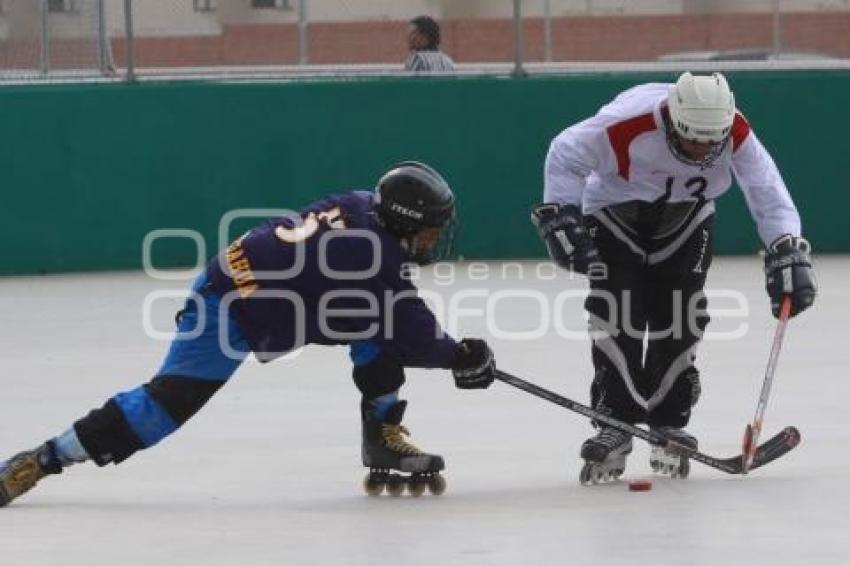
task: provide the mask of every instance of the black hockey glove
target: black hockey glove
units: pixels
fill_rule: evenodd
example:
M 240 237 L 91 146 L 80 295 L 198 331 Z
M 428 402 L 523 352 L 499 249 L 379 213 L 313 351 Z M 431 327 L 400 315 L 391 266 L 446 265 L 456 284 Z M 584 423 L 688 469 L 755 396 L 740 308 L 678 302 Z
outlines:
M 452 369 L 456 387 L 462 389 L 483 389 L 489 387 L 495 379 L 495 359 L 492 351 L 484 340 L 478 339 L 464 339 L 458 345 Z
M 562 268 L 583 274 L 591 273 L 604 268 L 597 249 L 594 243 L 583 226 L 582 213 L 576 205 L 561 205 L 550 203 L 545 203 L 536 206 L 532 211 L 531 218 L 553 261 Z
M 766 289 L 770 298 L 773 315 L 778 318 L 783 295 L 791 295 L 791 309 L 790 316 L 794 316 L 812 305 L 817 293 L 817 287 L 810 259 L 810 252 L 811 248 L 809 242 L 802 238 L 789 235 L 784 235 L 776 240 L 769 246 L 764 259 L 765 263 Z

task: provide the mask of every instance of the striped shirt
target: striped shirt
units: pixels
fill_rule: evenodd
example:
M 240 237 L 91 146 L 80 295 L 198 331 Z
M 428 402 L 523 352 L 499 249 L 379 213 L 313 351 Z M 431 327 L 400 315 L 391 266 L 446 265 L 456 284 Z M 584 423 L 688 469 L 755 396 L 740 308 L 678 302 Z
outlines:
M 438 71 L 444 72 L 449 71 L 455 71 L 455 66 L 454 61 L 447 55 L 441 51 L 436 50 L 434 51 L 412 51 L 404 63 L 405 70 L 417 72 Z

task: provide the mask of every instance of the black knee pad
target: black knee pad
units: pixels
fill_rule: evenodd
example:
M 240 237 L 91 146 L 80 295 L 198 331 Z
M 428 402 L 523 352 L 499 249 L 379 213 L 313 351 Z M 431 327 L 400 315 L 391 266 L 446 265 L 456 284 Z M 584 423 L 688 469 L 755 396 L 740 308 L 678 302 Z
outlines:
M 117 464 L 127 459 L 135 452 L 144 448 L 143 442 L 139 439 L 126 420 L 123 413 L 114 400 L 110 399 L 103 407 L 94 410 L 84 417 L 75 422 L 74 427 L 81 444 L 94 462 L 99 466 L 103 466 L 111 462 Z
M 382 352 L 376 359 L 366 365 L 354 367 L 352 374 L 353 380 L 363 396 L 364 400 L 369 400 L 398 390 L 405 382 L 404 368 L 398 361 Z
M 74 424 L 80 442 L 94 462 L 100 466 L 110 463 L 119 464 L 146 446 L 127 422 L 123 412 L 114 400 L 110 399 L 103 407 L 94 410 Z M 178 427 L 183 424 L 202 407 L 221 386 L 224 382 L 218 382 L 178 376 L 159 376 L 143 386 L 149 396 L 162 406 Z

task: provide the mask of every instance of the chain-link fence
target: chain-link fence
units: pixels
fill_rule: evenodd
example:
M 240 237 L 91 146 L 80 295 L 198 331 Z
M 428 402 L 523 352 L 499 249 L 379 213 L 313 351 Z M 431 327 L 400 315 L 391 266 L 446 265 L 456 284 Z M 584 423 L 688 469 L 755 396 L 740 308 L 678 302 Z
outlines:
M 499 68 L 516 70 L 558 68 L 574 64 L 735 61 L 804 61 L 810 64 L 850 59 L 850 0 L 274 0 L 0 0 L 0 79 L 25 80 L 91 77 L 119 79 L 151 76 L 259 72 L 277 74 L 312 72 L 401 72 L 410 52 L 411 19 L 425 14 L 439 23 L 439 48 L 451 57 L 461 72 Z
M 4 78 L 41 78 L 58 75 L 83 77 L 92 75 L 107 76 L 115 73 L 108 31 L 106 0 L 0 0 L 0 74 Z
M 529 6 L 526 22 L 528 33 L 527 61 L 703 61 L 794 60 L 850 57 L 850 0 L 666 0 L 648 1 L 588 0 L 575 1 L 543 0 L 524 4 Z

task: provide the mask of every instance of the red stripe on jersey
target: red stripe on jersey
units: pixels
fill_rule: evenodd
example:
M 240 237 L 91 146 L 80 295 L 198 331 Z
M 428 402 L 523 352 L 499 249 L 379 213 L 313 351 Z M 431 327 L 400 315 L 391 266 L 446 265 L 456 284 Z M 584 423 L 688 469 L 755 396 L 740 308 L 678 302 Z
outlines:
M 745 140 L 751 131 L 751 127 L 741 113 L 736 112 L 731 131 L 733 146 L 733 153 L 738 149 Z
M 630 166 L 629 147 L 633 140 L 638 136 L 643 133 L 655 130 L 657 127 L 652 113 L 648 113 L 613 124 L 607 128 L 607 134 L 617 160 L 618 168 L 618 172 L 625 180 L 629 179 Z

